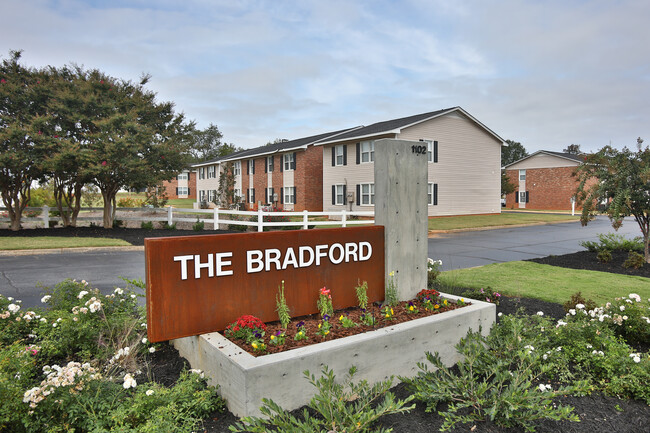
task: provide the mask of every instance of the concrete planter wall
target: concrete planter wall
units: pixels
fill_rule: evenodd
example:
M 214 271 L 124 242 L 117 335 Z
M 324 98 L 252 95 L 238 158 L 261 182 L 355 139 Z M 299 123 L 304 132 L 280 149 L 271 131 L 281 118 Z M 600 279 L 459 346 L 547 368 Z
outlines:
M 286 410 L 292 410 L 307 404 L 316 391 L 304 378 L 303 373 L 306 369 L 318 377 L 324 365 L 332 369 L 339 378 L 343 378 L 353 364 L 357 369 L 355 380 L 367 379 L 371 384 L 395 376 L 414 377 L 418 372 L 417 363 L 426 361 L 425 352 L 439 352 L 445 364 L 451 366 L 460 359 L 453 346 L 471 329 L 476 331 L 482 326 L 482 334 L 487 334 L 496 319 L 496 305 L 471 299 L 472 304 L 462 308 L 353 336 L 312 345 L 280 353 L 254 357 L 218 333 L 212 333 L 178 339 L 172 342 L 180 354 L 188 360 L 192 367 L 203 370 L 211 384 L 220 386 L 219 393 L 226 399 L 229 410 L 237 416 L 259 416 L 262 398 L 270 398 Z M 451 295 L 443 295 L 451 299 L 458 299 Z

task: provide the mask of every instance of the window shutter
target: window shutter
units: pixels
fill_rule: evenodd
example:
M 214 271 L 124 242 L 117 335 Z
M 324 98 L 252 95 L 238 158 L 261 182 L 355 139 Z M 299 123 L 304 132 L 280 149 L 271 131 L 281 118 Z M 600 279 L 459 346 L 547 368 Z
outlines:
M 274 170 L 274 156 L 273 154 L 270 158 L 270 171 L 273 172 Z
M 518 197 L 519 199 L 519 191 L 515 191 L 515 198 L 514 202 L 517 203 L 519 202 Z
M 250 163 L 247 161 L 246 165 L 247 169 L 247 175 L 250 175 Z
M 252 173 L 254 176 L 255 172 L 255 161 L 253 158 L 252 163 Z
M 188 195 L 192 194 L 191 193 L 191 190 L 189 186 L 187 190 L 188 191 Z
M 434 141 L 433 146 L 433 162 L 436 163 L 438 162 L 438 141 Z
M 293 161 L 291 165 L 291 168 L 294 170 L 296 170 L 297 152 L 294 152 L 293 154 L 294 156 Z
M 343 185 L 343 205 L 346 205 L 347 196 L 346 193 L 346 185 Z
M 347 165 L 347 145 L 343 145 L 343 164 L 344 166 Z
M 360 204 L 361 187 L 360 184 L 357 184 L 356 187 L 356 203 L 358 207 Z
M 529 191 L 525 191 L 527 192 L 524 194 L 526 194 L 525 201 L 527 204 L 529 201 Z
M 434 183 L 433 188 L 433 205 L 437 205 L 438 203 L 438 184 L 436 183 Z
M 178 197 L 178 187 L 176 187 L 176 194 Z
M 250 189 L 247 189 L 246 192 L 246 202 L 249 203 L 250 203 Z
M 284 202 L 284 188 L 280 188 L 280 203 L 283 204 Z
M 334 166 L 335 166 L 335 161 L 336 155 L 335 157 L 336 150 L 336 146 L 333 146 L 331 149 L 331 165 Z
M 269 161 L 268 157 L 266 158 L 265 159 L 265 173 L 268 173 L 268 169 Z
M 280 168 L 280 172 L 283 172 L 284 162 L 285 155 L 281 155 Z
M 254 204 L 256 202 L 255 195 L 255 190 L 253 187 L 252 192 L 252 200 Z
M 336 186 L 334 185 L 332 185 L 332 205 L 335 205 L 336 203 Z
M 361 163 L 360 158 L 361 160 L 360 155 L 361 151 L 360 146 L 361 143 L 357 142 L 359 143 L 356 143 L 356 163 L 357 165 Z
M 268 188 L 265 188 L 265 202 L 269 203 L 267 202 L 269 202 L 268 198 L 269 196 L 268 192 Z

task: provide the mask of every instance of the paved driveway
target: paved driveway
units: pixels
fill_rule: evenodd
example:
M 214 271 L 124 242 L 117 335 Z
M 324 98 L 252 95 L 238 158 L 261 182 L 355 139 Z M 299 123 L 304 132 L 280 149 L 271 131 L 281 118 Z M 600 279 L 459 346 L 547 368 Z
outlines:
M 429 239 L 428 244 L 429 257 L 442 260 L 444 270 L 472 267 L 498 262 L 502 262 L 569 253 L 581 250 L 580 241 L 597 239 L 597 234 L 614 232 L 607 218 L 601 217 L 584 228 L 577 222 L 503 229 L 442 234 Z M 42 294 L 41 285 L 52 286 L 66 278 L 85 279 L 106 293 L 117 287 L 126 285 L 119 277 L 144 280 L 144 253 L 140 251 L 96 251 L 94 252 L 15 256 L 0 256 L 0 294 L 23 300 L 23 307 L 38 305 Z M 639 236 L 640 232 L 635 222 L 631 220 L 626 222 L 618 232 L 629 237 Z
M 442 270 L 447 270 L 480 266 L 488 264 L 565 254 L 583 250 L 579 243 L 586 240 L 597 240 L 600 233 L 618 233 L 630 238 L 642 235 L 634 219 L 628 218 L 617 232 L 612 228 L 608 218 L 600 216 L 594 221 L 584 228 L 579 222 L 563 223 L 535 226 L 509 228 L 490 230 L 440 234 L 428 240 L 428 257 L 443 260 Z

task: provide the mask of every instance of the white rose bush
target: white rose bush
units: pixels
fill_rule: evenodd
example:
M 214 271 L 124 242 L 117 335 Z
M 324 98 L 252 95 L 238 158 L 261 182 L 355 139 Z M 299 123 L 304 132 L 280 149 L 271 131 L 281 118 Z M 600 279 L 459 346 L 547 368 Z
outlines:
M 46 291 L 40 302 L 45 306 L 26 311 L 18 300 L 0 295 L 0 423 L 0 431 L 22 432 L 65 431 L 85 432 L 102 430 L 137 431 L 192 431 L 208 413 L 223 407 L 223 401 L 217 396 L 215 387 L 208 387 L 204 379 L 184 371 L 174 386 L 169 389 L 152 381 L 147 369 L 147 361 L 156 351 L 156 346 L 146 338 L 145 313 L 133 288 L 144 286 L 140 281 L 128 281 L 127 288 L 118 288 L 106 296 L 85 281 L 67 280 Z

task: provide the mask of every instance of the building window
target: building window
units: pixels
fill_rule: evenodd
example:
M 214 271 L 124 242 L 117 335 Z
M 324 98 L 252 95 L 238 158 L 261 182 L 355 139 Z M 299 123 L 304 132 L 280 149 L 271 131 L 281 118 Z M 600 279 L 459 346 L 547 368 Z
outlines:
M 254 160 L 252 159 L 250 160 L 248 160 L 248 174 L 255 174 L 255 167 Z
M 248 203 L 253 204 L 255 203 L 255 189 L 253 188 L 249 188 L 248 191 Z
M 266 188 L 266 195 L 267 195 L 266 199 L 266 203 L 271 204 L 274 202 L 273 198 L 274 192 L 274 188 L 270 187 L 272 188 Z
M 519 192 L 519 203 L 526 203 L 528 202 L 527 198 L 528 198 L 527 192 L 523 191 L 525 192 Z
M 241 175 L 241 161 L 235 161 L 233 165 L 233 175 L 236 176 Z
M 199 190 L 199 201 L 206 201 L 206 199 L 205 190 Z
M 427 143 L 427 154 L 428 162 L 433 163 L 437 163 L 438 161 L 438 143 L 437 141 L 427 140 L 419 140 Z
M 366 206 L 375 204 L 374 189 L 374 183 L 370 183 L 366 184 L 360 184 L 360 203 L 362 206 L 366 205 Z
M 199 179 L 205 179 L 205 167 L 200 167 L 199 170 Z
M 525 169 L 521 169 L 520 171 L 519 169 L 519 180 L 521 181 L 525 181 L 526 179 L 526 171 Z
M 270 156 L 266 158 L 266 171 L 269 172 L 273 172 L 274 168 L 274 156 Z
M 344 150 L 345 150 L 343 145 L 338 145 L 334 147 L 335 157 L 335 166 L 341 166 L 345 165 L 345 154 Z
M 177 187 L 177 195 L 188 195 L 189 193 L 189 188 L 187 187 Z
M 240 188 L 235 188 L 233 189 L 235 200 L 236 201 L 237 201 L 241 200 L 242 196 L 242 193 Z
M 289 153 L 283 155 L 283 159 L 284 169 L 286 171 L 294 169 L 295 171 L 295 153 Z
M 437 205 L 438 203 L 438 184 L 430 183 L 428 183 L 428 192 L 427 196 L 428 200 L 428 205 Z
M 341 185 L 333 185 L 333 199 L 332 204 L 337 205 L 345 205 L 346 186 L 343 184 L 339 184 Z
M 208 171 L 207 178 L 210 179 L 212 178 L 216 178 L 216 166 L 213 165 L 208 167 Z
M 360 162 L 365 163 L 374 162 L 374 141 L 365 141 L 360 143 Z
M 208 190 L 208 200 L 209 202 L 213 202 L 215 200 L 216 192 L 215 190 Z
M 188 180 L 188 174 L 186 173 L 181 173 L 177 175 L 177 180 Z
M 283 188 L 284 200 L 284 204 L 295 204 L 295 187 L 285 187 Z

